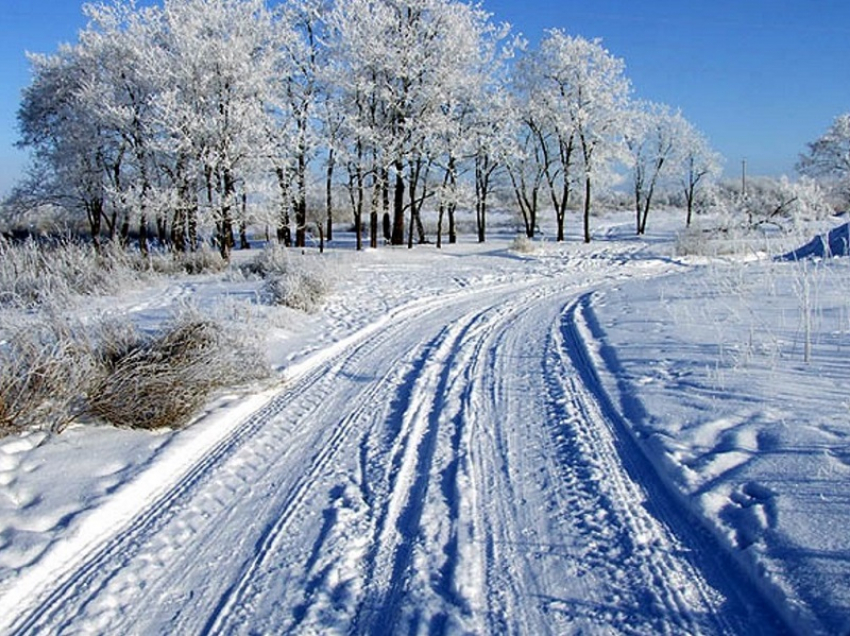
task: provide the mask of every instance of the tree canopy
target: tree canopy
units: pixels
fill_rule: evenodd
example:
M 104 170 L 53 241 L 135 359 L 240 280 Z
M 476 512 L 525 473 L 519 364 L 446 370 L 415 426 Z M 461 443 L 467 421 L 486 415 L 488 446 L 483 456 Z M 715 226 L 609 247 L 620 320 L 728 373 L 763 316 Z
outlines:
M 265 0 L 164 0 L 161 5 L 140 8 L 131 0 L 110 3 L 84 5 L 89 22 L 76 43 L 63 45 L 53 54 L 31 56 L 33 78 L 19 107 L 20 145 L 33 151 L 33 177 L 19 188 L 31 198 L 58 204 L 86 218 L 91 236 L 128 241 L 134 231 L 144 252 L 151 237 L 176 250 L 194 249 L 203 235 L 213 237 L 225 258 L 249 223 L 272 225 L 281 242 L 304 247 L 310 227 L 332 232 L 335 192 L 344 190 L 359 242 L 367 220 L 371 245 L 376 246 L 380 226 L 393 244 L 427 241 L 421 214 L 424 207 L 439 211 L 439 242 L 446 218 L 450 241 L 456 237 L 455 212 L 460 208 L 474 209 L 479 240 L 485 240 L 489 196 L 502 175 L 521 210 L 529 237 L 535 233 L 542 193 L 555 210 L 559 240 L 563 240 L 566 214 L 572 204 L 582 202 L 585 240 L 589 241 L 593 185 L 604 184 L 618 167 L 640 167 L 624 153 L 628 141 L 638 148 L 657 141 L 658 128 L 629 126 L 635 112 L 624 62 L 595 41 L 552 29 L 535 50 L 479 6 L 455 0 L 290 0 L 270 6 Z M 682 123 L 663 142 L 684 157 L 690 133 Z M 325 170 L 325 219 L 309 200 L 323 166 Z M 686 175 L 685 163 L 663 159 L 665 176 Z M 683 177 L 694 188 L 699 179 Z M 651 196 L 642 199 L 647 213 Z M 695 145 L 690 152 L 708 153 Z

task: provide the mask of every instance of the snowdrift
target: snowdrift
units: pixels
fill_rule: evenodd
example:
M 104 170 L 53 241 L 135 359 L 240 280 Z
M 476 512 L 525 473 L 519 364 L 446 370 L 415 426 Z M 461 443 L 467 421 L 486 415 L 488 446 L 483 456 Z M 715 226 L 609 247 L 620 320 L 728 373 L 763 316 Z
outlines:
M 819 235 L 805 245 L 780 257 L 784 261 L 795 261 L 816 258 L 825 258 L 850 255 L 850 223 L 845 223 L 833 229 L 826 235 Z

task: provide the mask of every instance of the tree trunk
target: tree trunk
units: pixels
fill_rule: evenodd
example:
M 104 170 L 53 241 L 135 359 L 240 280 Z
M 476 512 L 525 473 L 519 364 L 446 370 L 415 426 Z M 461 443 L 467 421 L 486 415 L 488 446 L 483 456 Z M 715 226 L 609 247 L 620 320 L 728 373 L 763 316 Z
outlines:
M 157 214 L 156 217 L 155 222 L 157 230 L 157 239 L 161 245 L 166 245 L 168 238 L 168 229 L 167 220 L 165 216 L 161 214 Z M 142 214 L 145 215 L 144 208 L 142 208 Z
M 488 186 L 487 167 L 488 159 L 479 153 L 476 157 L 475 164 L 476 215 L 478 242 L 483 244 L 486 239 L 486 213 L 487 211 L 486 202 Z
M 297 198 L 295 204 L 296 239 L 295 244 L 297 248 L 304 248 L 306 245 L 307 214 L 306 191 L 306 158 L 304 154 L 300 153 L 298 159 L 297 186 Z
M 278 242 L 283 244 L 286 247 L 291 247 L 290 211 L 290 189 L 286 173 L 283 168 L 277 168 L 276 171 L 280 193 L 280 208 L 278 222 L 276 232 Z
M 405 185 L 403 171 L 403 166 L 400 160 L 395 163 L 396 173 L 393 210 L 393 221 L 391 245 L 404 245 L 404 207 Z
M 641 192 L 642 188 L 637 178 L 636 177 L 634 189 L 634 200 L 636 216 L 636 234 L 639 235 L 641 234 L 641 213 L 642 209 L 641 200 Z
M 441 202 L 439 206 L 438 215 L 436 235 L 436 245 L 437 249 L 442 249 L 442 237 L 443 221 L 446 210 L 446 206 L 444 202 Z
M 378 230 L 379 216 L 378 211 L 381 198 L 381 186 L 380 182 L 377 178 L 373 184 L 373 188 L 370 209 L 370 247 L 373 249 L 377 249 L 378 245 Z
M 585 190 L 584 213 L 584 243 L 591 243 L 590 223 L 591 203 L 591 177 L 588 172 L 585 176 Z
M 645 235 L 647 222 L 653 193 L 653 191 L 651 187 L 644 201 L 644 207 L 641 219 L 640 221 L 639 232 L 640 235 Z
M 429 168 L 426 165 L 424 179 L 422 174 L 423 168 L 423 161 L 418 158 L 415 162 L 411 162 L 409 176 L 409 181 L 408 188 L 409 192 L 410 218 L 410 224 L 408 234 L 408 248 L 412 248 L 413 244 L 413 233 L 415 228 L 418 238 L 418 244 L 423 244 L 427 242 L 425 232 L 420 213 L 421 208 L 427 195 L 426 186 Z M 418 185 L 421 181 L 423 185 L 421 198 L 417 195 Z
M 114 241 L 118 236 L 119 227 L 117 222 L 118 214 L 117 210 L 113 209 L 111 217 L 108 221 L 108 225 L 109 237 L 110 241 Z
M 235 245 L 232 211 L 233 201 L 236 189 L 235 180 L 230 169 L 225 169 L 223 175 L 223 186 L 220 217 L 218 227 L 219 230 L 218 235 L 220 253 L 223 259 L 229 260 L 231 251 Z
M 335 157 L 333 149 L 329 149 L 328 162 L 326 174 L 326 240 L 333 241 L 333 177 L 335 165 Z
M 686 227 L 690 227 L 692 222 L 692 218 L 694 197 L 694 188 L 695 187 L 691 186 L 685 190 L 686 197 L 687 209 Z
M 385 168 L 382 167 L 380 172 L 381 176 L 381 182 L 382 190 L 381 194 L 382 200 L 382 209 L 385 226 L 384 227 L 384 236 L 387 243 L 390 242 L 392 235 L 392 225 L 389 212 L 390 212 L 389 178 L 389 171 Z
M 363 248 L 362 241 L 362 217 L 364 201 L 364 180 L 360 164 L 358 164 L 356 173 L 353 178 L 355 180 L 353 193 L 354 217 L 354 224 L 356 243 L 356 250 L 360 252 Z
M 199 203 L 196 192 L 189 201 L 187 209 L 188 223 L 188 233 L 189 247 L 190 251 L 195 252 L 199 247 L 198 225 L 199 213 Z
M 531 239 L 534 238 L 536 230 L 536 221 L 538 201 L 538 190 L 536 187 L 532 189 L 531 196 L 527 195 L 527 186 L 524 176 L 520 175 L 518 179 L 513 170 L 509 167 L 508 172 L 513 188 L 516 201 L 524 222 L 526 236 Z
M 556 209 L 556 224 L 557 228 L 556 241 L 559 242 L 565 242 L 565 210 L 560 207 Z
M 87 215 L 89 222 L 91 236 L 94 247 L 98 251 L 100 250 L 103 209 L 103 200 L 94 199 L 85 203 Z
M 416 205 L 413 216 L 418 238 L 418 244 L 425 244 L 428 242 L 427 239 L 424 226 L 421 217 L 421 209 L 422 205 L 421 201 Z
M 410 213 L 410 217 L 408 227 L 408 236 L 407 243 L 408 249 L 412 249 L 413 245 L 414 222 L 415 208 L 414 194 L 411 190 Z
M 140 251 L 143 256 L 148 256 L 149 252 L 147 219 L 146 215 L 140 215 L 139 224 L 139 245 Z
M 130 221 L 130 217 L 128 213 L 125 213 L 121 225 L 119 233 L 119 240 L 122 247 L 126 247 L 129 243 Z
M 241 198 L 242 207 L 241 211 L 240 226 L 239 230 L 240 238 L 240 249 L 246 250 L 251 248 L 247 236 L 247 194 L 243 191 Z
M 455 199 L 456 182 L 455 157 L 450 157 L 448 163 L 447 169 L 444 175 L 443 184 L 443 196 L 439 205 L 438 216 L 436 245 L 439 250 L 442 246 L 443 225 L 444 217 L 447 211 L 452 205 Z M 452 195 L 451 202 L 447 204 L 445 200 L 445 194 L 451 184 Z
M 383 233 L 385 242 L 388 243 L 391 241 L 392 235 L 392 221 L 390 215 L 388 211 L 384 211 L 383 214 L 382 225 L 383 223 Z
M 643 214 L 640 220 L 639 231 L 639 235 L 644 235 L 646 231 L 646 227 L 651 204 L 654 194 L 654 190 L 658 181 L 658 179 L 664 164 L 664 159 L 662 158 L 657 161 L 655 166 L 655 170 L 650 181 L 649 187 L 644 200 Z
M 477 226 L 478 242 L 480 243 L 484 243 L 486 239 L 486 200 L 484 199 L 478 201 L 476 205 Z
M 185 230 L 186 216 L 184 205 L 181 199 L 175 209 L 172 219 L 170 237 L 172 248 L 175 252 L 182 253 L 186 251 L 186 234 Z

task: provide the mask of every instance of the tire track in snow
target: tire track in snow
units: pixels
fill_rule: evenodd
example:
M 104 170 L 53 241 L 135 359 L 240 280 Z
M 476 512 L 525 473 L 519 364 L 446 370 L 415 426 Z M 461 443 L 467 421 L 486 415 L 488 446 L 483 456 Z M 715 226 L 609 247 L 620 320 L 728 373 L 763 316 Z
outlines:
M 213 613 L 210 622 L 203 631 L 207 633 L 229 633 L 237 626 L 249 622 L 252 597 L 262 593 L 262 583 L 258 574 L 276 554 L 276 548 L 294 516 L 303 504 L 322 472 L 327 472 L 336 455 L 345 449 L 343 442 L 379 398 L 391 383 L 392 375 L 386 375 L 376 382 L 372 383 L 366 392 L 359 397 L 352 410 L 342 419 L 331 437 L 323 441 L 314 461 L 297 481 L 280 506 L 276 522 L 267 528 L 252 558 L 241 571 L 238 582 L 228 590 Z M 406 323 L 393 325 L 372 342 L 364 343 L 363 349 L 374 350 L 385 345 L 399 332 L 409 328 Z M 353 359 L 350 355 L 346 364 Z M 310 391 L 317 390 L 313 386 Z
M 574 523 L 583 537 L 581 553 L 584 568 L 592 569 L 603 580 L 604 602 L 608 608 L 602 616 L 640 632 L 696 634 L 706 632 L 697 614 L 720 616 L 716 595 L 703 586 L 698 575 L 686 569 L 678 558 L 668 558 L 669 554 L 682 553 L 682 548 L 674 537 L 643 509 L 647 497 L 639 485 L 625 475 L 622 456 L 615 447 L 616 440 L 609 432 L 609 426 L 580 375 L 562 375 L 575 364 L 565 353 L 571 348 L 560 338 L 561 333 L 556 324 L 553 330 L 548 373 L 553 432 L 565 479 L 573 496 L 569 507 L 578 512 Z M 595 623 L 601 616 L 585 607 L 552 599 L 551 608 L 574 619 L 579 618 Z M 730 633 L 722 621 L 709 626 L 711 632 Z
M 397 434 L 389 458 L 383 458 L 389 467 L 383 492 L 388 498 L 375 523 L 375 539 L 368 557 L 364 577 L 371 582 L 350 633 L 379 634 L 392 624 L 394 632 L 422 629 L 439 632 L 454 630 L 483 632 L 486 624 L 481 613 L 487 607 L 480 583 L 484 578 L 484 549 L 479 539 L 481 532 L 472 513 L 476 493 L 472 485 L 472 468 L 468 452 L 475 396 L 479 366 L 493 335 L 506 326 L 520 309 L 546 292 L 534 288 L 491 299 L 460 315 L 427 344 L 412 371 L 405 400 L 398 408 L 404 411 L 403 423 Z
M 754 587 L 747 586 L 742 575 L 722 553 L 722 549 L 667 489 L 637 441 L 635 434 L 603 388 L 586 348 L 590 333 L 586 318 L 591 311 L 593 293 L 585 293 L 566 307 L 559 325 L 553 327 L 553 352 L 562 359 L 556 363 L 574 370 L 574 375 L 561 378 L 560 386 L 552 385 L 554 401 L 565 415 L 561 448 L 567 464 L 574 453 L 599 459 L 595 475 L 585 476 L 584 483 L 605 485 L 598 495 L 605 509 L 620 517 L 627 531 L 621 544 L 628 560 L 639 559 L 637 565 L 624 570 L 654 583 L 651 597 L 635 598 L 639 603 L 648 603 L 658 614 L 673 618 L 673 628 L 679 633 L 751 633 L 782 634 L 787 629 Z M 636 411 L 643 408 L 632 403 L 629 408 Z M 603 483 L 599 479 L 599 472 L 607 476 Z M 609 562 L 607 556 L 599 565 Z
M 421 541 L 421 522 L 432 472 L 436 443 L 440 430 L 439 401 L 446 392 L 452 368 L 449 361 L 479 315 L 468 316 L 446 328 L 424 348 L 417 373 L 405 410 L 401 433 L 391 455 L 392 472 L 388 500 L 376 523 L 374 545 L 367 557 L 366 578 L 371 582 L 356 617 L 352 632 L 372 635 L 388 625 L 400 625 L 402 598 L 412 575 L 411 568 L 414 556 L 414 537 Z
M 652 519 L 630 475 L 642 482 L 646 474 L 626 471 L 620 430 L 602 399 L 569 321 L 581 319 L 569 301 L 599 277 L 588 260 L 585 283 L 564 278 L 467 291 L 419 303 L 304 365 L 289 386 L 227 435 L 141 512 L 86 552 L 81 568 L 58 573 L 59 585 L 28 605 L 30 614 L 14 625 L 21 631 L 113 630 L 179 633 L 379 633 L 396 632 L 553 633 L 582 630 L 636 633 L 729 633 L 726 622 L 715 617 L 726 610 L 696 566 L 682 565 L 683 547 L 664 525 Z M 164 545 L 188 558 L 144 565 Z M 205 579 L 207 564 L 224 582 Z M 336 382 L 347 383 L 335 397 Z
M 345 519 L 361 528 L 371 525 L 371 547 L 364 547 L 361 536 L 347 538 L 351 545 L 328 550 L 337 553 L 329 558 L 318 556 L 323 549 L 346 539 L 334 528 L 337 512 L 334 503 L 322 512 L 325 521 L 311 552 L 304 577 L 307 582 L 302 601 L 293 610 L 294 618 L 283 616 L 262 619 L 274 630 L 288 624 L 287 630 L 311 629 L 311 621 L 327 621 L 329 612 L 337 623 L 346 619 L 356 626 L 366 607 L 381 607 L 379 625 L 392 624 L 399 608 L 397 600 L 405 593 L 412 560 L 420 553 L 419 546 L 408 543 L 410 535 L 415 535 L 424 510 L 422 501 L 431 483 L 431 465 L 440 429 L 438 420 L 439 401 L 449 377 L 454 351 L 480 319 L 480 299 L 507 286 L 500 285 L 489 289 L 454 294 L 443 303 L 417 312 L 417 319 L 438 328 L 435 336 L 409 353 L 391 343 L 412 328 L 409 322 L 394 323 L 369 350 L 397 351 L 381 360 L 380 367 L 406 369 L 387 412 L 371 413 L 385 400 L 393 383 L 394 373 L 387 373 L 351 407 L 358 409 L 353 419 L 369 412 L 358 432 L 360 436 L 356 482 L 360 489 L 357 508 L 363 509 L 352 518 L 347 514 Z M 219 617 L 209 626 L 212 633 L 233 632 L 248 621 L 246 613 L 257 604 L 251 599 L 262 595 L 266 575 L 258 576 L 262 569 L 259 564 L 241 577 L 246 589 L 228 593 L 233 599 L 218 612 Z M 332 501 L 351 500 L 351 496 L 337 484 L 329 489 Z M 447 327 L 445 314 L 448 307 L 461 308 L 462 315 Z M 355 584 L 352 589 L 341 589 L 356 569 L 365 583 Z M 368 444 L 375 437 L 383 439 L 375 454 Z M 336 590 L 320 589 L 330 578 L 336 581 Z M 281 547 L 259 550 L 258 555 L 274 555 Z M 382 588 L 374 584 L 381 572 L 387 584 Z M 383 433 L 375 427 L 379 424 L 388 424 L 388 430 Z M 353 557 L 362 560 L 355 569 L 350 566 Z M 246 608 L 241 614 L 232 610 L 238 606 Z M 277 576 L 292 576 L 281 569 Z M 285 536 L 280 527 L 275 536 Z M 328 610 L 329 596 L 334 607 Z M 472 305 L 473 312 L 462 308 Z
M 195 492 L 234 455 L 251 441 L 291 405 L 293 396 L 321 395 L 318 384 L 330 381 L 329 367 L 338 367 L 351 359 L 357 348 L 375 349 L 424 313 L 437 310 L 447 302 L 448 298 L 429 298 L 392 313 L 380 324 L 364 329 L 328 352 L 322 352 L 315 361 L 309 359 L 296 370 L 297 376 L 293 382 L 209 448 L 167 487 L 158 494 L 150 494 L 142 483 L 140 497 L 148 502 L 135 514 L 130 514 L 124 524 L 115 531 L 94 539 L 81 546 L 85 553 L 69 555 L 66 569 L 60 572 L 34 573 L 26 588 L 33 596 L 20 598 L 31 608 L 12 620 L 11 633 L 29 633 L 84 620 L 88 603 L 107 590 L 111 580 L 122 577 L 122 570 L 145 550 L 145 546 L 186 509 Z M 107 603 L 107 617 L 117 615 L 126 607 L 110 598 Z M 273 433 L 274 438 L 292 434 L 294 423 L 287 421 Z M 134 577 L 133 581 L 121 589 L 132 595 L 144 578 Z M 130 505 L 139 505 L 130 493 L 122 493 Z M 318 461 L 325 466 L 331 458 L 323 454 Z M 295 494 L 289 507 L 304 500 Z M 103 516 L 112 522 L 114 513 L 103 511 Z M 104 617 L 96 617 L 95 626 L 105 623 Z M 260 553 L 269 546 L 262 542 L 258 545 Z M 155 565 L 158 561 L 155 555 L 148 560 Z M 338 449 L 339 445 L 328 445 L 329 449 Z M 177 462 L 185 462 L 185 458 L 176 457 Z M 179 474 L 182 465 L 173 469 Z

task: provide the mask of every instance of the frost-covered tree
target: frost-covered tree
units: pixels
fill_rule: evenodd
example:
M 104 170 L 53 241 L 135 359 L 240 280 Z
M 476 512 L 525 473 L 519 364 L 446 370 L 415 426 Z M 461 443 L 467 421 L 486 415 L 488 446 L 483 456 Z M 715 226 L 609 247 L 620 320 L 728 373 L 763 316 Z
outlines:
M 815 141 L 809 143 L 807 152 L 801 155 L 796 169 L 803 175 L 822 180 L 843 197 L 844 202 L 850 201 L 850 113 L 845 113 L 836 117 L 827 131 Z
M 545 181 L 551 203 L 555 211 L 557 240 L 562 242 L 565 237 L 564 229 L 566 214 L 575 182 L 575 169 L 580 160 L 576 123 L 573 118 L 576 95 L 573 84 L 575 78 L 568 66 L 574 62 L 564 55 L 569 44 L 561 32 L 551 32 L 538 49 L 527 53 L 516 64 L 514 76 L 514 88 L 521 107 L 519 113 L 523 128 L 522 132 L 523 162 L 529 162 L 513 173 L 518 202 L 526 220 L 527 235 L 532 238 L 536 219 L 537 198 L 541 184 Z
M 557 28 L 548 32 L 537 51 L 528 54 L 518 66 L 516 82 L 526 103 L 524 115 L 526 142 L 535 141 L 534 156 L 544 177 L 556 213 L 559 240 L 563 240 L 563 224 L 572 189 L 579 170 L 584 188 L 584 237 L 587 242 L 591 240 L 589 220 L 592 204 L 592 182 L 603 173 L 607 163 L 616 155 L 631 87 L 624 73 L 624 63 L 603 48 L 600 41 L 570 36 Z
M 223 255 L 228 253 L 234 242 L 234 228 L 239 216 L 245 216 L 246 188 L 266 157 L 267 142 L 273 123 L 268 105 L 276 66 L 275 26 L 263 0 L 167 0 L 161 8 L 139 8 L 131 0 L 105 5 L 87 5 L 84 9 L 90 19 L 77 44 L 64 46 L 54 55 L 33 57 L 33 79 L 20 109 L 21 144 L 33 148 L 37 163 L 50 178 L 50 190 L 85 210 L 95 241 L 105 226 L 115 236 L 122 216 L 120 232 L 126 237 L 132 215 L 139 223 L 140 247 L 146 250 L 148 217 L 155 218 L 158 237 L 180 249 L 195 244 L 200 209 L 208 210 L 207 224 L 213 227 Z
M 641 101 L 634 104 L 629 115 L 624 137 L 627 150 L 626 157 L 631 174 L 636 215 L 636 232 L 640 235 L 644 234 L 653 197 L 658 186 L 680 166 L 680 156 L 688 150 L 685 144 L 689 125 L 680 112 L 673 112 L 667 105 Z
M 341 107 L 347 110 L 346 136 L 348 140 L 347 159 L 352 186 L 356 227 L 366 198 L 364 191 L 370 181 L 375 192 L 372 201 L 380 201 L 392 187 L 391 243 L 412 244 L 414 228 L 424 241 L 419 213 L 424 201 L 432 194 L 428 189 L 428 177 L 438 156 L 442 154 L 452 119 L 469 105 L 461 96 L 472 87 L 471 80 L 481 68 L 481 38 L 489 30 L 488 14 L 476 7 L 449 0 L 353 0 L 336 4 L 329 20 L 335 75 L 340 91 Z
M 520 213 L 524 223 L 526 236 L 531 239 L 535 236 L 539 211 L 541 191 L 544 187 L 546 168 L 546 164 L 537 133 L 533 127 L 526 120 L 521 122 L 514 121 L 515 127 L 514 147 L 506 158 L 506 168 Z
M 322 46 L 325 16 L 328 11 L 327 0 L 291 0 L 278 5 L 274 27 L 274 46 L 277 52 L 275 64 L 273 105 L 276 115 L 274 135 L 278 139 L 272 157 L 282 197 L 282 209 L 287 206 L 286 198 L 290 197 L 295 219 L 295 246 L 304 247 L 306 243 L 307 221 L 307 193 L 311 164 L 317 153 L 320 143 L 320 126 L 317 122 L 322 115 L 320 106 L 327 89 L 322 84 L 320 69 L 327 64 L 327 48 Z M 289 233 L 288 219 L 283 215 L 279 222 L 278 233 L 287 245 Z M 330 124 L 335 121 L 332 113 L 325 112 L 325 121 Z M 332 151 L 327 160 L 331 167 L 333 160 Z
M 89 107 L 88 95 L 98 90 L 100 76 L 92 60 L 79 45 L 62 45 L 54 55 L 30 55 L 33 80 L 25 90 L 18 114 L 20 137 L 18 146 L 31 149 L 34 164 L 31 178 L 22 186 L 41 202 L 51 202 L 81 213 L 87 221 L 92 238 L 97 245 L 104 226 L 111 219 L 107 214 L 107 195 L 110 177 L 120 171 L 124 153 L 120 139 L 103 127 Z
M 488 207 L 488 198 L 494 187 L 496 174 L 505 169 L 513 148 L 513 127 L 511 119 L 510 98 L 505 87 L 499 83 L 482 91 L 476 103 L 469 126 L 465 129 L 468 146 L 472 154 L 475 189 L 475 203 L 478 238 L 479 242 L 485 242 L 486 222 Z M 450 242 L 456 242 L 454 224 L 452 220 L 450 230 Z
M 155 196 L 156 164 L 156 135 L 155 119 L 156 99 L 163 87 L 152 61 L 157 58 L 156 37 L 161 28 L 161 14 L 157 8 L 138 9 L 133 5 L 118 2 L 110 5 L 85 5 L 84 11 L 90 19 L 89 25 L 80 34 L 79 50 L 89 59 L 90 68 L 98 69 L 97 74 L 90 77 L 79 94 L 85 108 L 101 129 L 113 136 L 120 148 L 121 163 L 114 165 L 110 179 L 112 206 L 111 229 L 118 226 L 117 214 L 122 216 L 120 235 L 126 241 L 132 217 L 137 217 L 140 247 L 143 253 L 147 251 L 148 214 Z M 163 228 L 166 222 L 158 210 L 158 227 Z
M 585 242 L 591 242 L 590 221 L 592 202 L 592 183 L 596 177 L 603 173 L 607 164 L 616 154 L 619 148 L 619 138 L 631 88 L 625 73 L 625 66 L 622 60 L 613 56 L 604 48 L 599 40 L 590 41 L 580 37 L 572 38 L 554 30 L 550 37 L 551 45 L 557 48 L 564 63 L 563 69 L 567 76 L 566 85 L 571 88 L 571 118 L 575 125 L 583 162 L 584 198 L 583 226 Z
M 681 192 L 683 193 L 687 208 L 686 226 L 691 225 L 698 192 L 712 183 L 720 174 L 722 170 L 722 157 L 712 149 L 706 137 L 690 123 L 686 123 L 682 133 L 679 171 Z
M 201 170 L 208 209 L 212 212 L 216 238 L 222 255 L 226 257 L 234 244 L 234 224 L 238 212 L 239 188 L 243 187 L 258 153 L 267 141 L 270 93 L 276 67 L 273 20 L 263 0 L 167 0 L 164 9 L 166 29 L 162 37 L 166 58 L 162 70 L 168 89 L 160 95 L 161 121 L 175 165 L 183 158 L 196 163 Z
M 504 40 L 509 32 L 509 25 L 495 25 L 489 22 L 490 15 L 480 11 L 469 11 L 465 5 L 456 3 L 451 6 L 458 16 L 454 19 L 466 36 L 455 42 L 455 50 L 447 54 L 455 66 L 440 78 L 442 100 L 430 135 L 431 153 L 442 172 L 441 185 L 438 191 L 441 228 L 444 212 L 448 217 L 450 243 L 456 243 L 455 212 L 465 189 L 459 182 L 460 172 L 467 171 L 471 174 L 478 242 L 485 242 L 488 201 L 493 187 L 494 175 L 503 164 L 509 135 L 505 62 L 512 54 L 513 45 L 503 46 Z

